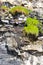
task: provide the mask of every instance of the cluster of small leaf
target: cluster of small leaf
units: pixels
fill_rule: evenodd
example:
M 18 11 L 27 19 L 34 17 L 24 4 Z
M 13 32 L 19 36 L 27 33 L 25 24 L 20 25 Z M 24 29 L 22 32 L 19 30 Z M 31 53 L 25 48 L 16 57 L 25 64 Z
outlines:
M 39 32 L 41 28 L 40 25 L 42 24 L 39 22 L 40 21 L 35 18 L 32 18 L 28 17 L 26 21 L 26 25 L 23 30 L 25 34 L 29 35 L 29 34 L 33 35 L 37 37 L 39 36 Z

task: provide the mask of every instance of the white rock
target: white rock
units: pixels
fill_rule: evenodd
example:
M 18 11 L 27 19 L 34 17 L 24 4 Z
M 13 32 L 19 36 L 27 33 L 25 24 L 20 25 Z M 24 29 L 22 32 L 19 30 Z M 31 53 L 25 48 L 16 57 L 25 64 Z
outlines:
M 38 60 L 37 57 L 33 56 L 33 65 L 37 65 Z
M 21 46 L 22 50 L 36 50 L 40 52 L 43 52 L 42 45 L 41 44 L 37 44 L 35 45 L 29 45 L 22 47 Z
M 2 20 L 2 22 L 6 23 L 10 23 L 9 22 L 8 20 Z
M 22 18 L 18 18 L 19 21 L 20 19 L 20 21 L 24 19 Z
M 40 40 L 43 40 L 43 36 L 37 38 Z
M 43 65 L 43 56 L 41 56 L 40 59 L 40 65 Z

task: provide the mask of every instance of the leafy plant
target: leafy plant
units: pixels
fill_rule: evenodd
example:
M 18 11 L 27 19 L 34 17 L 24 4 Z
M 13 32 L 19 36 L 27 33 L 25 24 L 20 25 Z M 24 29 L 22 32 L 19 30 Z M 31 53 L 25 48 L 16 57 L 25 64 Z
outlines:
M 22 6 L 14 6 L 16 7 L 12 7 L 9 11 L 10 12 L 13 14 L 15 14 L 15 12 L 20 12 L 25 14 L 26 15 L 30 14 L 28 13 L 32 11 L 30 10 L 29 10 Z

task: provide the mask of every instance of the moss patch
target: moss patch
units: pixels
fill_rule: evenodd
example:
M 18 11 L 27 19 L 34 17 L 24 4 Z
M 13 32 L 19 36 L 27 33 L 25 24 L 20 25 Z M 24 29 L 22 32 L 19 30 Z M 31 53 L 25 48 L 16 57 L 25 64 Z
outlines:
M 31 11 L 22 6 L 14 6 L 16 7 L 12 7 L 9 11 L 10 12 L 13 14 L 15 14 L 15 12 L 21 13 L 25 13 L 23 14 L 28 15 Z
M 1 6 L 1 9 L 5 10 L 9 10 L 10 9 L 6 6 Z

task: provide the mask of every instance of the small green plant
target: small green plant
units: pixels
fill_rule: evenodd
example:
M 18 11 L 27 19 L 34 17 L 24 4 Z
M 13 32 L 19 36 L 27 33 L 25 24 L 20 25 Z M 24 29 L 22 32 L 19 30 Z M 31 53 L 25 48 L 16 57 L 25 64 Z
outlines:
M 39 30 L 40 32 L 38 25 L 39 27 L 40 23 L 36 18 L 29 18 L 31 17 L 27 18 L 26 23 L 26 25 L 28 26 L 24 27 L 23 32 L 25 35 L 29 36 L 33 39 L 37 38 L 39 34 Z
M 26 27 L 25 26 L 23 30 L 26 34 L 27 35 L 31 34 L 37 36 L 38 36 L 39 32 L 39 30 L 37 26 L 34 25 L 30 25 Z
M 14 6 L 16 7 L 12 7 L 9 11 L 10 12 L 13 14 L 15 14 L 15 12 L 16 12 L 20 13 L 18 12 L 23 13 L 26 15 L 27 15 L 32 11 L 30 10 L 29 10 L 22 6 Z
M 35 26 L 39 25 L 39 21 L 35 18 L 29 18 L 31 17 L 27 18 L 26 23 L 27 26 L 32 25 L 37 25 Z
M 2 7 L 1 5 L 1 9 L 5 10 L 9 10 L 9 8 L 8 7 L 3 5 Z

